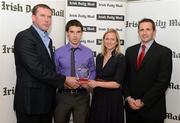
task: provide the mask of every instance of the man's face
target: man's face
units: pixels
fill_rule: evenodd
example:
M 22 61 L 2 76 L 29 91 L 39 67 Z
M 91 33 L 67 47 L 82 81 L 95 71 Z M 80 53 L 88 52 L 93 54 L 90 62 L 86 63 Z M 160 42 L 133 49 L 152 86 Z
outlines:
M 138 29 L 139 36 L 142 42 L 145 43 L 146 43 L 154 39 L 155 37 L 156 32 L 157 31 L 153 30 L 152 24 L 149 22 L 144 22 L 140 24 L 139 27 L 139 31 Z
M 52 19 L 52 15 L 51 10 L 50 10 L 46 8 L 39 7 L 37 10 L 36 14 L 34 15 L 32 15 L 32 20 L 35 25 L 43 31 L 47 31 L 51 25 Z
M 68 31 L 67 32 L 67 36 L 71 44 L 77 46 L 80 42 L 82 36 L 82 32 L 81 27 L 74 26 L 70 26 Z

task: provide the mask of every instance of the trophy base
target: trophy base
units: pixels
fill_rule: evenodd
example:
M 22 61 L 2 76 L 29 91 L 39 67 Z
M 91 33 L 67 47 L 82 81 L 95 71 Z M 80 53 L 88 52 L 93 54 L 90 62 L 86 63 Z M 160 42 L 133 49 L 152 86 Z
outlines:
M 82 84 L 86 84 L 90 81 L 86 78 L 79 78 L 79 83 Z

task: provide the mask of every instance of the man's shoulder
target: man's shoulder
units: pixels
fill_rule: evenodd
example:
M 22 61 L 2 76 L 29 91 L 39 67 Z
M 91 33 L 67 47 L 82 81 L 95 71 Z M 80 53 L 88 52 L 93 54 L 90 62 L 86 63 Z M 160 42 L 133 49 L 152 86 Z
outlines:
M 82 50 L 89 51 L 87 52 L 92 52 L 92 50 L 88 47 L 82 44 L 81 45 Z
M 158 43 L 156 43 L 157 47 L 162 51 L 168 52 L 172 52 L 172 50 L 168 47 Z
M 139 48 L 140 43 L 133 45 L 128 47 L 126 50 L 133 50 L 137 48 L 138 46 Z
M 66 48 L 67 50 L 67 45 L 62 45 L 64 46 L 61 46 L 54 51 L 56 52 L 65 51 Z
M 15 41 L 21 42 L 22 41 L 34 38 L 35 36 L 35 35 L 30 28 L 28 28 L 23 30 L 19 32 L 18 32 L 15 38 Z
M 27 29 L 24 29 L 18 32 L 18 34 L 20 34 L 25 33 L 29 31 L 29 28 L 25 28 Z
M 32 32 L 31 26 L 30 28 L 27 28 L 19 32 L 18 32 L 17 36 L 27 36 L 25 35 L 29 36 Z
M 66 55 L 64 54 L 68 54 L 67 53 L 66 45 L 62 45 L 64 46 L 61 46 L 55 50 L 54 55 L 55 59 L 59 58 L 60 57 Z

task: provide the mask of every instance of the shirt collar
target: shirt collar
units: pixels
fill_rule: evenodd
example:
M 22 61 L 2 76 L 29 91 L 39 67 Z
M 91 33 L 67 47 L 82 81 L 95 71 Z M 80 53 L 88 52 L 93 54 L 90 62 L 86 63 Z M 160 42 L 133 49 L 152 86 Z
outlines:
M 77 48 L 78 49 L 80 49 L 81 51 L 82 47 L 82 44 L 80 42 Z M 69 41 L 67 45 L 69 49 L 73 48 L 71 44 L 70 45 Z
M 40 36 L 44 38 L 44 37 L 49 36 L 48 32 L 43 31 L 39 28 L 33 24 L 32 26 L 33 26 Z
M 154 41 L 155 40 L 152 40 L 146 43 L 141 43 L 141 47 L 143 45 L 145 45 L 147 50 L 148 50 Z

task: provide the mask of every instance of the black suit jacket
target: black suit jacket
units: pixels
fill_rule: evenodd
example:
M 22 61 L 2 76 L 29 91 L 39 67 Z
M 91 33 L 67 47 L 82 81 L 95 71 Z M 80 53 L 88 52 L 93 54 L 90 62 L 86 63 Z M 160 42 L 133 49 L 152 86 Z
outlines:
M 61 75 L 57 75 L 56 73 L 54 61 L 49 55 L 47 50 L 41 38 L 35 29 L 31 26 L 31 27 L 17 34 L 14 44 L 14 49 L 15 61 L 17 78 L 16 85 L 14 101 L 14 109 L 18 112 L 20 112 L 30 114 L 36 114 L 47 113 L 52 112 L 55 106 L 55 100 L 56 88 L 62 88 L 64 84 L 65 78 L 65 76 Z M 52 47 L 51 50 L 52 57 L 53 57 Z
M 172 51 L 168 48 L 158 44 L 154 41 L 153 43 L 146 54 L 142 62 L 142 64 L 139 70 L 136 69 L 136 62 L 138 53 L 140 46 L 140 44 L 135 45 L 127 49 L 125 57 L 126 57 L 127 66 L 127 70 L 125 88 L 125 97 L 130 96 L 136 99 L 141 99 L 144 103 L 144 107 L 136 112 L 140 113 L 143 117 L 161 119 L 165 118 L 166 114 L 166 112 L 165 93 L 170 83 L 171 76 L 172 70 Z M 126 111 L 133 111 L 129 106 L 127 102 L 126 105 Z

